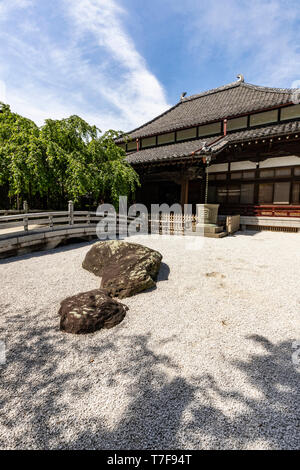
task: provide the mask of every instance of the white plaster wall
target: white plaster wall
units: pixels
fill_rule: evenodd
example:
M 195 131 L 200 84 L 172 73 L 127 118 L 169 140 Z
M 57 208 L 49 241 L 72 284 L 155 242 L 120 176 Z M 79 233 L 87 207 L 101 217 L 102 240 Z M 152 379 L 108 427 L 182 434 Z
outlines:
M 209 165 L 208 172 L 210 173 L 221 172 L 228 171 L 228 163 L 224 163 L 222 164 L 214 164 L 210 166 Z
M 284 157 L 276 157 L 267 159 L 264 161 L 260 162 L 259 167 L 262 168 L 282 167 L 287 166 L 293 166 L 300 165 L 300 157 L 296 156 L 286 156 Z
M 232 162 L 231 165 L 231 171 L 242 170 L 254 169 L 256 168 L 256 164 L 255 162 L 247 161 L 242 161 L 238 162 Z

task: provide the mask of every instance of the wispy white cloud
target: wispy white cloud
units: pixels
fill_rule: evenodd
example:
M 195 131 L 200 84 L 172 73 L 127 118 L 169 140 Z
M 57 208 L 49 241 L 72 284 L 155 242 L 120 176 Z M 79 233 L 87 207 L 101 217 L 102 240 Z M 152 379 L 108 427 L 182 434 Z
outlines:
M 4 28 L 0 34 L 2 42 L 6 44 L 8 52 L 1 62 L 0 77 L 6 81 L 7 100 L 15 110 L 30 117 L 40 124 L 48 117 L 61 118 L 71 114 L 79 114 L 90 122 L 95 123 L 103 130 L 110 128 L 127 130 L 143 123 L 168 108 L 163 88 L 147 66 L 125 28 L 126 12 L 113 0 L 78 0 L 74 2 L 67 0 L 58 3 L 60 8 L 56 18 L 51 17 L 46 28 L 42 29 L 30 10 L 30 6 L 39 4 L 33 0 L 14 0 L 14 8 L 6 9 L 6 19 L 18 9 L 27 7 L 27 13 L 18 24 L 17 34 Z M 65 37 L 53 36 L 52 23 L 56 19 L 61 21 Z M 18 66 L 18 73 L 12 74 L 12 68 L 17 62 Z
M 112 102 L 131 123 L 142 123 L 165 110 L 167 106 L 164 91 L 157 79 L 148 69 L 144 60 L 137 51 L 133 42 L 124 29 L 121 19 L 126 13 L 114 0 L 79 0 L 74 4 L 72 0 L 67 0 L 69 7 L 69 11 L 76 23 L 77 34 L 83 36 L 87 34 L 93 34 L 98 46 L 107 50 L 110 55 L 117 63 L 121 73 L 116 77 L 106 77 L 99 86 L 103 86 L 100 91 L 106 99 Z
M 193 19 L 187 23 L 187 28 L 195 33 L 191 36 L 190 47 L 197 50 L 199 63 L 218 58 L 227 60 L 227 69 L 236 68 L 235 73 L 244 72 L 247 78 L 258 83 L 274 86 L 291 86 L 293 81 L 300 78 L 300 59 L 299 4 L 298 0 L 249 0 L 206 1 L 186 0 L 184 11 Z
M 0 21 L 4 21 L 10 13 L 12 11 L 16 9 L 17 8 L 25 8 L 31 6 L 32 2 L 31 0 L 1 0 L 0 5 Z

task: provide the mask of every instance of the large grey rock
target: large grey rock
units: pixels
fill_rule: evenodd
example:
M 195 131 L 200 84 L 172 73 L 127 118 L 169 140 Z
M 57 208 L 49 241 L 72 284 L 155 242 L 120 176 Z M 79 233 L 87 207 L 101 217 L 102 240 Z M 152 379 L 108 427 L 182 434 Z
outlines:
M 137 293 L 155 286 L 157 275 L 159 271 L 162 258 L 162 255 L 158 252 L 142 245 L 138 244 L 121 241 L 103 241 L 95 244 L 88 252 L 82 264 L 83 268 L 102 278 L 101 283 L 101 288 L 105 288 L 110 295 L 121 298 L 131 296 Z
M 78 334 L 90 333 L 103 328 L 111 328 L 120 323 L 124 318 L 128 309 L 128 307 L 108 296 L 104 290 L 96 289 L 69 297 L 62 301 L 59 313 L 61 317 L 60 324 L 60 329 L 67 332 Z

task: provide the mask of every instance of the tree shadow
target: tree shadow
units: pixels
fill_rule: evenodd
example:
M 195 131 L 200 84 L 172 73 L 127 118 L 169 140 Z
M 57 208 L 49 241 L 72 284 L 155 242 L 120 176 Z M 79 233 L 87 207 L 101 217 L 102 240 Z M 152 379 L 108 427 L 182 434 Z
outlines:
M 80 434 L 76 440 L 72 442 L 72 449 L 83 449 L 83 442 L 89 448 L 116 449 L 142 449 L 177 448 L 177 441 L 176 434 L 180 424 L 182 414 L 193 398 L 195 387 L 190 384 L 183 378 L 177 375 L 172 378 L 168 378 L 168 374 L 162 371 L 161 367 L 172 370 L 176 374 L 179 370 L 177 365 L 166 355 L 157 355 L 150 349 L 148 344 L 152 335 L 131 336 L 132 345 L 130 357 L 126 364 L 119 368 L 119 373 L 131 378 L 130 385 L 127 391 L 130 399 L 130 403 L 118 424 L 113 430 L 109 430 L 104 427 L 98 428 L 95 433 L 87 430 Z M 115 386 L 113 377 L 110 385 Z
M 248 361 L 236 361 L 232 362 L 235 368 L 244 373 L 248 382 L 252 389 L 252 393 L 244 394 L 239 390 L 229 393 L 219 386 L 211 375 L 202 376 L 201 390 L 208 396 L 212 393 L 223 399 L 232 399 L 238 404 L 243 406 L 244 412 L 231 417 L 216 407 L 212 406 L 204 407 L 193 406 L 193 418 L 187 430 L 194 445 L 200 442 L 193 440 L 194 431 L 200 427 L 203 437 L 209 443 L 209 447 L 215 449 L 236 449 L 253 448 L 255 441 L 262 444 L 258 445 L 270 449 L 298 449 L 300 445 L 299 423 L 300 417 L 299 382 L 299 371 L 292 362 L 292 351 L 290 342 L 273 343 L 263 336 L 254 335 L 247 338 L 265 349 L 262 354 L 253 354 Z
M 247 382 L 258 394 L 243 394 L 233 382 L 231 392 L 219 385 L 212 375 L 202 374 L 191 377 L 185 377 L 179 365 L 167 355 L 154 352 L 151 346 L 152 334 L 134 335 L 124 334 L 121 324 L 104 337 L 101 331 L 90 336 L 80 337 L 61 333 L 51 325 L 41 325 L 37 314 L 35 327 L 26 324 L 26 318 L 14 318 L 8 329 L 18 330 L 18 337 L 8 341 L 8 363 L 0 368 L 2 388 L 0 405 L 4 412 L 0 420 L 0 448 L 16 448 L 49 449 L 54 448 L 77 449 L 167 449 L 236 448 L 243 449 L 252 445 L 255 440 L 260 440 L 269 448 L 282 449 L 299 447 L 299 385 L 296 371 L 291 360 L 291 345 L 287 342 L 273 344 L 266 338 L 257 336 L 249 338 L 264 348 L 264 352 L 255 354 L 246 362 L 238 361 L 232 364 L 238 370 L 244 372 Z M 106 386 L 108 401 L 125 382 L 124 394 L 127 404 L 116 423 L 109 425 L 103 418 L 101 408 L 94 405 L 89 421 L 85 422 L 86 406 Z M 220 399 L 231 399 L 242 405 L 244 411 L 228 417 L 227 409 L 216 405 L 210 398 L 212 393 Z M 111 369 L 108 378 L 101 367 L 101 358 L 111 358 Z M 123 346 L 127 352 L 126 357 L 117 353 Z M 87 360 L 91 357 L 95 359 L 95 366 Z M 97 342 L 89 342 L 96 334 Z M 69 358 L 74 352 L 74 362 Z M 76 432 L 69 436 L 74 427 Z M 169 341 L 177 341 L 173 336 Z

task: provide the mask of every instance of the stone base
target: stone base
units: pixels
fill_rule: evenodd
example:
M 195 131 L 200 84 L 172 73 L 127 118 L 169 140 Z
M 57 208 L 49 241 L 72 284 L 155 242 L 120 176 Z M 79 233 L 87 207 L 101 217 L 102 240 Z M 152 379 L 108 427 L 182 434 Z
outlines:
M 196 226 L 196 233 L 203 236 L 208 237 L 220 238 L 226 236 L 228 232 L 224 232 L 223 226 L 219 226 L 215 224 L 206 224 L 198 223 Z

